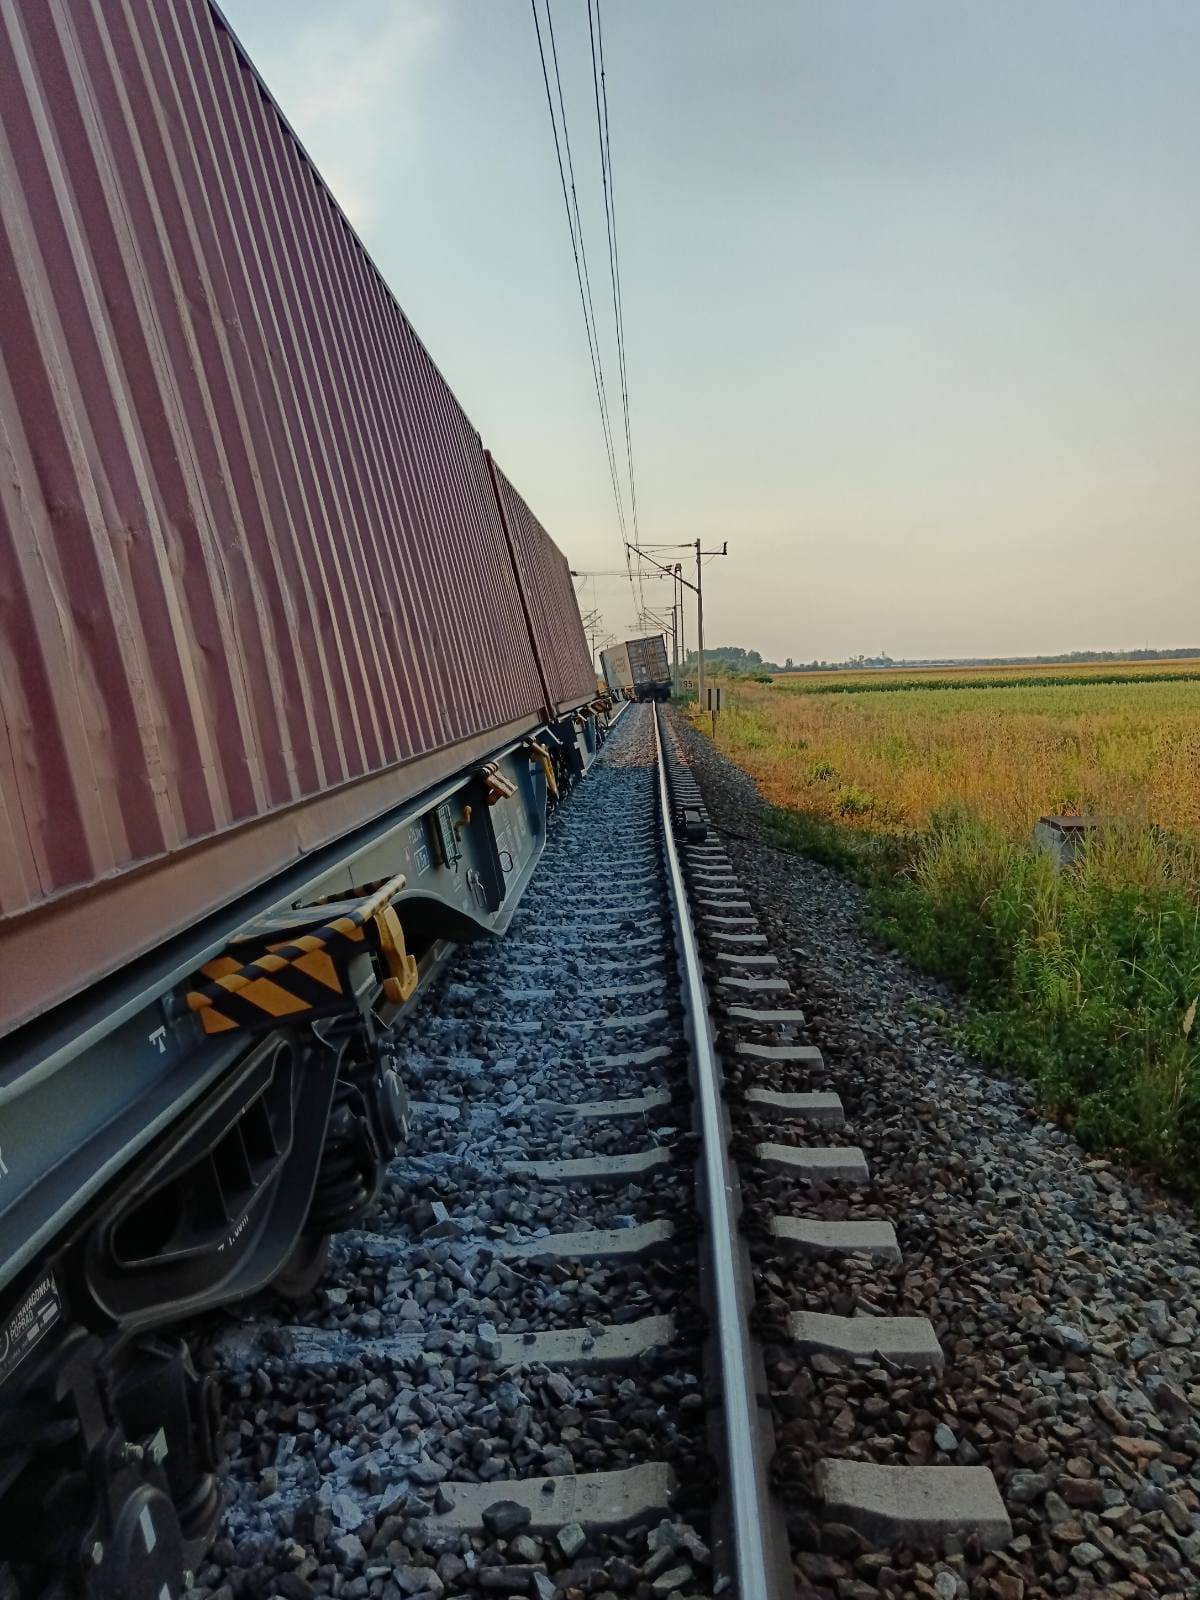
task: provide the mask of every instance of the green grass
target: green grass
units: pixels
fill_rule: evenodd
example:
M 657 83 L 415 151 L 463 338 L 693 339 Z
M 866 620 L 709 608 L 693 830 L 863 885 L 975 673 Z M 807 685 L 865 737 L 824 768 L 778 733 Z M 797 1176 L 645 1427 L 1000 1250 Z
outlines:
M 1018 1069 L 1035 1083 L 1043 1107 L 1063 1120 L 1091 1148 L 1121 1152 L 1190 1194 L 1200 1193 L 1200 1031 L 1192 1005 L 1200 991 L 1200 908 L 1185 886 L 1199 870 L 1194 846 L 1149 840 L 1143 830 L 1112 829 L 1098 836 L 1076 866 L 1059 872 L 1044 852 L 1009 840 L 965 812 L 937 816 L 900 869 L 870 872 L 872 929 L 917 965 L 953 980 L 973 1002 L 962 1041 L 985 1062 Z

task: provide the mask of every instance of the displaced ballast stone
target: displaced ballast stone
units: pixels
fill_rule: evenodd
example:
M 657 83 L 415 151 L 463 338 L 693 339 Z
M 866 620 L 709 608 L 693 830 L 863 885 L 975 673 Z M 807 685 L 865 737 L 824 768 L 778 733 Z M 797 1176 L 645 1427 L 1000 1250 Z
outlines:
M 977 1537 L 985 1548 L 1000 1548 L 1012 1538 L 1012 1526 L 990 1469 L 979 1467 L 938 1466 L 930 1467 L 891 1467 L 852 1461 L 824 1460 L 816 1466 L 816 1487 L 829 1520 L 847 1524 L 882 1547 L 903 1540 L 920 1546 L 935 1543 L 950 1535 Z

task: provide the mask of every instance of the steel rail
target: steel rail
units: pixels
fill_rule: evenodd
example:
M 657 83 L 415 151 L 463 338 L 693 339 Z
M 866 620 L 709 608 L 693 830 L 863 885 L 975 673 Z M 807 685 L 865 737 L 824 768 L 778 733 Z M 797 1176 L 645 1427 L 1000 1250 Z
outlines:
M 741 1296 L 735 1253 L 736 1234 L 733 1201 L 736 1180 L 728 1154 L 717 1064 L 701 960 L 671 822 L 671 807 L 658 705 L 654 706 L 654 725 L 665 861 L 674 909 L 688 1013 L 692 1022 L 692 1041 L 701 1127 L 702 1165 L 707 1205 L 716 1318 L 715 1334 L 720 1361 L 728 1494 L 733 1540 L 733 1575 L 738 1600 L 775 1600 L 770 1582 L 768 1490 L 765 1466 L 759 1446 L 749 1331 Z

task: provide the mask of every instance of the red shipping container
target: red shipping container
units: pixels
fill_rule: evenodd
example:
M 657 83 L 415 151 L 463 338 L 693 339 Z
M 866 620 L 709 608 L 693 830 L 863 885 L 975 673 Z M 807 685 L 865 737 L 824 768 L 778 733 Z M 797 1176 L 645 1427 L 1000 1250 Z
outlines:
M 487 460 L 478 437 L 244 54 L 207 0 L 44 0 L 4 10 L 0 32 L 0 672 L 0 1033 L 129 960 L 284 866 L 537 723 L 544 696 Z M 555 630 L 556 605 L 578 606 L 537 522 L 549 579 L 539 600 L 560 704 L 592 693 Z
M 489 452 L 488 457 L 508 534 L 550 707 L 558 711 L 596 696 L 596 678 L 567 561 Z

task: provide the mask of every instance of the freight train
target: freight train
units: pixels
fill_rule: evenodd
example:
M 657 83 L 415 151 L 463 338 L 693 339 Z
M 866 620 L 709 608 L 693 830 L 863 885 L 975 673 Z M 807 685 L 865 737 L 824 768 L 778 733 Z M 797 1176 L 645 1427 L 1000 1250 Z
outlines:
M 549 805 L 586 770 L 607 729 L 566 561 L 475 431 L 215 6 L 203 0 L 108 6 L 89 0 L 40 0 L 0 18 L 0 235 L 5 309 L 0 321 L 0 1473 L 0 1596 L 178 1597 L 212 1537 L 219 1513 L 216 1399 L 175 1330 L 195 1314 L 266 1289 L 302 1296 L 319 1277 L 329 1236 L 363 1214 L 407 1125 L 397 1020 L 457 942 L 503 931 L 540 855 Z
M 671 696 L 672 684 L 664 637 L 660 634 L 617 643 L 601 652 L 602 673 L 609 692 L 616 699 L 644 701 L 667 701 Z

